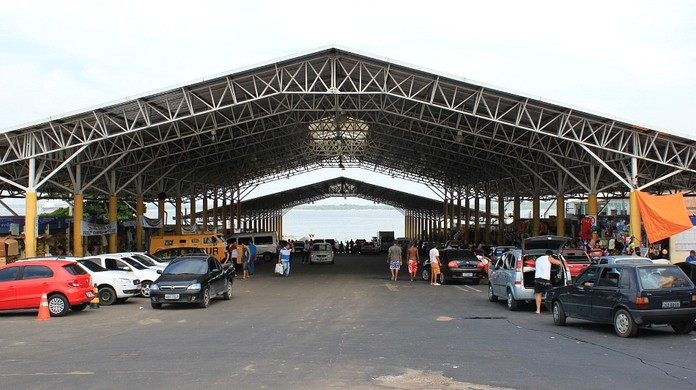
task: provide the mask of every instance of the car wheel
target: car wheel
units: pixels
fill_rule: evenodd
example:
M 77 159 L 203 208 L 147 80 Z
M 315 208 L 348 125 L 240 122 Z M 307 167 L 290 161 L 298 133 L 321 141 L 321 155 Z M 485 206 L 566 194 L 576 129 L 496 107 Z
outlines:
M 488 300 L 491 302 L 496 302 L 498 301 L 498 297 L 493 293 L 493 289 L 491 284 L 489 282 L 488 289 Z
M 554 323 L 555 325 L 560 326 L 565 326 L 567 317 L 561 304 L 560 301 L 554 301 L 553 303 L 552 312 Z
M 203 291 L 202 302 L 201 301 L 200 306 L 201 308 L 205 308 L 209 307 L 211 299 L 210 295 L 210 291 L 209 288 L 207 288 Z
M 481 280 L 480 278 L 474 278 L 476 279 L 472 279 L 472 284 L 475 285 L 479 285 Z
M 230 282 L 228 282 L 226 289 L 223 295 L 223 298 L 226 300 L 231 300 L 232 296 L 232 283 Z
M 106 286 L 105 287 L 99 288 L 98 293 L 99 300 L 101 305 L 105 305 L 106 306 L 111 305 L 115 302 L 116 298 L 116 294 L 114 289 L 110 287 Z
M 636 335 L 638 328 L 631 316 L 625 309 L 620 309 L 615 313 L 613 323 L 616 334 L 621 337 L 632 337 Z
M 438 283 L 442 284 L 442 285 L 446 284 L 447 281 L 443 273 L 439 273 L 441 274 L 438 274 Z
M 151 307 L 154 309 L 161 309 L 162 307 L 162 303 L 155 302 L 151 301 Z
M 694 321 L 685 321 L 687 322 L 674 323 L 670 324 L 670 325 L 675 332 L 675 333 L 680 334 L 687 334 L 691 332 L 696 324 Z
M 66 315 L 69 310 L 69 302 L 66 297 L 61 294 L 53 294 L 47 298 L 48 304 L 48 308 L 51 316 L 60 317 Z
M 265 262 L 270 262 L 271 260 L 271 255 L 267 253 L 265 253 L 264 255 L 263 253 L 262 260 Z
M 82 304 L 70 306 L 70 309 L 74 311 L 81 311 L 85 309 L 88 305 L 88 303 L 82 303 Z
M 517 311 L 519 308 L 519 301 L 515 300 L 513 295 L 510 289 L 508 289 L 507 292 L 506 300 L 507 306 L 510 311 Z
M 152 282 L 150 281 L 142 281 L 141 284 L 141 296 L 148 298 L 150 297 L 150 288 L 152 284 Z
M 422 272 L 422 279 L 429 282 L 431 279 L 430 271 L 427 269 L 423 269 Z

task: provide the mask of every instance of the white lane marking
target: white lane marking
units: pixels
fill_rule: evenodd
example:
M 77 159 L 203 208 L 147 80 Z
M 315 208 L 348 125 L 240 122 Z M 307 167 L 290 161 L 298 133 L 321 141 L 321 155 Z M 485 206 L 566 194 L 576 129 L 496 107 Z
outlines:
M 481 293 L 482 291 L 476 288 L 466 285 L 462 286 L 454 286 L 457 288 L 463 291 L 467 292 L 472 291 L 476 292 Z

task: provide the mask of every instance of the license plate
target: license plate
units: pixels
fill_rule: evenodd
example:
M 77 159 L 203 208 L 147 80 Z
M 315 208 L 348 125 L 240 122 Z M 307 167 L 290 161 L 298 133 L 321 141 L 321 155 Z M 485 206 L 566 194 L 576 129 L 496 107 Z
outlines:
M 472 277 L 473 275 L 473 273 L 462 273 L 462 276 L 465 277 Z
M 171 300 L 175 300 L 180 298 L 180 294 L 165 294 L 165 299 Z
M 95 295 L 94 296 L 93 292 L 89 291 L 87 293 L 86 291 L 86 296 L 90 298 L 93 298 Z
M 664 301 L 662 304 L 662 308 L 680 308 L 680 301 Z

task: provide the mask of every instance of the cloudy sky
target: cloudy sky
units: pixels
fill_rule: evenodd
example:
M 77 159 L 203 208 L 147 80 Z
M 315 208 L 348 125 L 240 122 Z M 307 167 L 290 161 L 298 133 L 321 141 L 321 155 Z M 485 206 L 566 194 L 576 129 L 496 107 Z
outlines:
M 468 1 L 259 1 L 33 1 L 7 0 L 0 2 L 0 129 L 10 129 L 23 124 L 191 81 L 333 44 L 536 97 L 578 107 L 645 126 L 696 139 L 696 110 L 692 107 L 696 97 L 696 2 L 692 1 Z

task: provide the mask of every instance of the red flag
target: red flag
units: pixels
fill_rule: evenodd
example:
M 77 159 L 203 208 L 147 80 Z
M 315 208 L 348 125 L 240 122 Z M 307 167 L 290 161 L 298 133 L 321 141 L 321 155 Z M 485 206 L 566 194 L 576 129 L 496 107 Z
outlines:
M 636 190 L 635 192 L 638 205 L 643 223 L 649 242 L 654 243 L 689 229 L 693 226 L 689 218 L 682 193 L 670 195 L 652 195 Z

